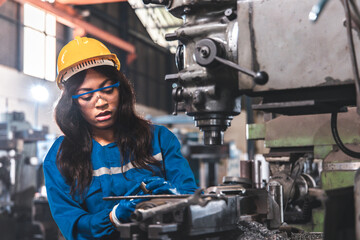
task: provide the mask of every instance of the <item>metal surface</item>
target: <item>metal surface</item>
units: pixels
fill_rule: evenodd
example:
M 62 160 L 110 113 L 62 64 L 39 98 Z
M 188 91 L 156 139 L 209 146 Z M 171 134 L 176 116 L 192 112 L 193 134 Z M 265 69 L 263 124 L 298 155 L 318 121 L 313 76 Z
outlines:
M 268 210 L 271 206 L 268 205 L 268 194 L 266 190 L 262 189 L 261 190 L 251 189 L 247 191 L 240 185 L 227 185 L 225 186 L 218 186 L 217 189 L 208 189 L 204 192 L 211 192 L 224 193 L 220 197 L 200 198 L 200 191 L 185 199 L 154 199 L 150 201 L 139 204 L 132 216 L 133 222 L 129 224 L 123 224 L 118 228 L 122 239 L 132 239 L 135 235 L 141 239 L 208 239 L 208 237 L 222 237 L 226 239 L 235 239 L 243 234 L 239 229 L 239 219 L 252 221 L 266 219 Z
M 253 187 L 256 188 L 261 188 L 261 163 L 260 161 L 255 159 L 255 160 L 252 161 L 252 177 Z
M 188 198 L 194 195 L 190 194 L 183 194 L 179 195 L 165 194 L 160 194 L 158 195 L 141 195 L 123 196 L 116 196 L 104 197 L 103 200 L 113 200 L 132 199 L 179 199 Z M 202 194 L 198 197 L 203 198 L 209 198 L 207 197 L 213 198 L 217 198 L 221 197 L 217 194 Z
M 252 61 L 254 61 L 267 71 L 270 77 L 268 84 L 255 86 L 254 91 L 290 89 L 328 85 L 339 85 L 354 81 L 351 70 L 350 56 L 346 48 L 347 44 L 346 29 L 343 25 L 344 11 L 340 1 L 330 1 L 323 13 L 322 17 L 316 24 L 312 24 L 307 20 L 308 14 L 315 2 L 310 0 L 302 1 L 300 6 L 296 0 L 284 1 L 274 0 L 261 3 L 257 1 L 249 2 L 238 1 L 237 16 L 239 27 L 242 31 L 242 38 L 239 38 L 238 51 L 245 54 L 239 55 L 239 62 L 245 67 L 251 67 Z M 252 85 L 251 81 L 239 77 L 242 88 L 251 89 Z M 263 17 L 282 10 L 282 15 L 270 15 L 268 19 Z M 337 54 L 328 54 L 329 49 L 333 49 Z M 315 68 L 313 62 L 320 63 Z M 317 39 L 318 43 L 314 45 L 314 39 Z
M 360 167 L 356 172 L 354 182 L 354 194 L 355 212 L 355 231 L 356 239 L 360 239 Z
M 354 171 L 360 168 L 360 162 L 351 162 L 335 163 L 331 163 L 325 162 L 323 165 L 323 170 L 326 171 L 332 171 L 336 170 L 345 171 Z
M 268 190 L 270 197 L 271 200 L 273 204 L 271 205 L 272 207 L 269 212 L 268 215 L 270 220 L 269 227 L 270 229 L 274 229 L 279 228 L 284 221 L 284 214 L 283 210 L 284 206 L 283 201 L 283 188 L 281 184 L 277 182 L 273 181 L 275 182 L 270 182 L 268 186 Z
M 266 147 L 270 148 L 270 153 L 265 156 L 271 163 L 272 175 L 268 186 L 271 196 L 263 197 L 271 202 L 267 209 L 267 220 L 273 220 L 269 227 L 279 228 L 283 220 L 281 215 L 298 222 L 310 221 L 312 210 L 319 206 L 319 201 L 309 194 L 310 189 L 315 188 L 320 180 L 321 164 L 314 164 L 314 158 L 325 157 L 334 152 L 334 142 L 330 128 L 330 116 L 318 114 L 337 111 L 341 106 L 351 106 L 355 104 L 354 80 L 351 71 L 351 64 L 347 50 L 346 32 L 342 22 L 344 15 L 340 2 L 330 2 L 319 21 L 311 25 L 307 18 L 314 3 L 309 0 L 299 2 L 294 0 L 286 1 L 275 0 L 265 1 L 220 1 L 174 0 L 163 3 L 173 15 L 185 18 L 184 25 L 173 33 L 167 35 L 168 41 L 178 40 L 180 44 L 177 60 L 179 68 L 179 73 L 166 76 L 168 80 L 176 82 L 177 86 L 173 91 L 174 100 L 182 106 L 187 114 L 194 117 L 195 123 L 204 133 L 204 144 L 221 144 L 223 134 L 230 124 L 232 117 L 241 112 L 232 110 L 241 94 L 262 98 L 261 104 L 255 105 L 254 109 L 289 115 L 316 115 L 296 117 L 279 117 L 266 123 L 258 128 L 249 129 L 257 133 L 247 135 L 252 139 L 265 139 Z M 360 124 L 359 117 L 354 110 L 341 116 L 341 137 L 348 144 L 358 144 Z M 233 191 L 240 196 L 248 195 L 253 189 L 226 186 L 224 187 L 211 187 L 208 191 L 217 192 Z M 269 81 L 259 85 L 254 79 L 255 72 L 266 71 L 269 75 Z M 255 187 L 261 187 L 257 177 L 258 166 L 254 166 L 251 175 Z M 253 218 L 245 215 L 239 218 L 248 220 Z M 284 205 L 286 212 L 282 214 L 280 205 Z M 328 49 L 333 49 L 331 56 Z M 345 158 L 339 158 L 340 163 Z M 236 86 L 238 91 L 233 91 Z
M 354 185 L 354 181 L 355 171 L 324 171 L 321 173 L 321 177 L 322 189 L 327 190 L 335 189 L 353 186 Z
M 255 136 L 250 139 L 264 139 L 266 147 L 271 148 L 275 148 L 314 146 L 334 145 L 335 143 L 332 136 L 330 122 L 331 117 L 330 114 L 316 114 L 318 115 L 295 116 L 281 116 L 266 122 L 258 127 L 256 124 L 248 126 L 248 137 Z M 339 126 L 339 133 L 343 142 L 347 144 L 355 144 L 360 142 L 360 136 L 359 132 L 360 126 L 360 117 L 356 112 L 356 108 L 349 108 L 347 112 L 339 114 L 338 124 Z
M 232 61 L 236 61 L 237 33 L 237 24 L 234 18 L 225 15 L 224 13 L 227 9 L 236 7 L 236 1 L 222 1 L 214 4 L 212 1 L 171 1 L 171 6 L 168 6 L 170 12 L 178 17 L 186 13 L 185 24 L 173 33 L 167 35 L 167 40 L 179 40 L 184 47 L 183 52 L 177 61 L 182 67 L 177 74 L 167 75 L 166 80 L 177 82 L 178 88 L 173 92 L 175 101 L 183 104 L 186 114 L 194 117 L 195 125 L 201 129 L 204 133 L 204 143 L 210 145 L 217 145 L 223 143 L 223 133 L 230 125 L 232 118 L 240 113 L 240 98 L 238 98 L 238 87 L 236 71 L 220 64 L 210 68 L 200 66 L 192 56 L 198 49 L 197 43 L 206 38 L 225 39 L 221 43 L 225 51 L 219 50 L 223 52 L 224 56 Z M 205 24 L 196 24 L 201 21 Z M 210 10 L 212 14 L 207 14 Z
M 175 211 L 191 205 L 195 205 L 196 204 L 202 206 L 202 207 L 207 205 L 206 204 L 210 201 L 210 199 L 206 199 L 206 200 L 201 197 L 201 189 L 199 189 L 192 195 L 191 195 L 185 199 L 182 199 L 175 203 L 161 205 L 153 208 L 143 210 L 141 209 L 136 209 L 132 215 L 131 214 L 131 219 L 137 221 L 143 221 L 154 216 L 172 211 Z
M 314 3 L 310 0 L 302 1 L 300 7 L 297 1 L 286 1 L 274 0 L 265 2 L 253 1 L 197 1 L 175 0 L 163 2 L 149 1 L 147 2 L 164 4 L 174 16 L 185 19 L 183 26 L 166 36 L 168 41 L 179 40 L 181 50 L 177 60 L 179 68 L 179 73 L 166 76 L 167 80 L 176 81 L 178 86 L 173 100 L 183 103 L 187 114 L 194 117 L 195 123 L 204 133 L 204 144 L 222 144 L 223 133 L 228 127 L 233 116 L 241 112 L 236 106 L 240 103 L 236 100 L 240 94 L 263 97 L 263 102 L 256 108 L 266 111 L 293 115 L 332 112 L 344 105 L 351 105 L 355 103 L 354 85 L 349 54 L 346 50 L 347 42 L 346 31 L 342 24 L 343 12 L 340 2 L 331 2 L 324 13 L 323 20 L 312 25 L 306 18 Z M 269 82 L 254 82 L 255 72 L 265 69 L 270 77 Z M 328 56 L 328 49 L 335 49 L 336 53 Z M 271 13 L 280 11 L 284 13 L 278 16 Z M 318 67 L 314 67 L 314 62 L 320 63 Z M 313 42 L 321 42 L 320 45 Z
M 253 165 L 251 161 L 245 160 L 240 160 L 240 178 L 248 179 L 248 180 L 251 186 L 252 184 L 252 169 Z

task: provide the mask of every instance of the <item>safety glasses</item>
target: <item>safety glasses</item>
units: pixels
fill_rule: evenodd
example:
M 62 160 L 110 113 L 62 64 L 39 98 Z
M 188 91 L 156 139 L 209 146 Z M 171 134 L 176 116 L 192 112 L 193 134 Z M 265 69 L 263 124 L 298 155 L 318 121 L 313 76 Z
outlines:
M 112 88 L 117 87 L 121 84 L 118 82 L 114 84 L 106 87 L 104 87 L 97 89 L 93 90 L 83 93 L 77 95 L 73 95 L 72 97 L 73 99 L 77 99 L 82 96 L 96 92 L 101 91 Z

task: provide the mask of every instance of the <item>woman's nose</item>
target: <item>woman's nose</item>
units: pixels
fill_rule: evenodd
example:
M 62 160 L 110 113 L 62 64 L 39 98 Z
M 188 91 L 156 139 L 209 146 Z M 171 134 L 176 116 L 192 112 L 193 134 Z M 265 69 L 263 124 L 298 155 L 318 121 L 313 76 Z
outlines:
M 95 107 L 102 107 L 108 104 L 107 100 L 104 98 L 98 93 L 95 100 Z

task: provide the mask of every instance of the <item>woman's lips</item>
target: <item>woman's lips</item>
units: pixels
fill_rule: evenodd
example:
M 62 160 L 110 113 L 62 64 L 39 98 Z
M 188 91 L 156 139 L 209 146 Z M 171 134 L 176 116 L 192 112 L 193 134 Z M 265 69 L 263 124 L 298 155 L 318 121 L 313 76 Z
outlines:
M 105 111 L 107 112 L 103 112 L 99 114 L 95 117 L 97 121 L 105 121 L 111 118 L 111 112 L 109 111 Z

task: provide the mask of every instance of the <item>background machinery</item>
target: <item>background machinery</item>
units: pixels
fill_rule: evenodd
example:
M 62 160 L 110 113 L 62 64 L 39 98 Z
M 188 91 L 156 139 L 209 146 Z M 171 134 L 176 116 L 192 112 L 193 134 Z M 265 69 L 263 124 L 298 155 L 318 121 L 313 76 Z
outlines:
M 46 153 L 53 140 L 48 133 L 48 129 L 45 126 L 40 129 L 32 127 L 30 123 L 26 120 L 24 112 L 6 112 L 1 114 L 0 119 L 0 227 L 2 234 L 2 239 L 13 240 L 17 239 L 22 240 L 49 239 L 51 230 L 56 232 L 51 234 L 57 236 L 57 227 L 50 214 L 50 210 L 47 202 L 40 194 L 43 183 L 42 158 Z
M 184 20 L 184 24 L 174 32 L 166 35 L 167 41 L 178 41 L 176 62 L 179 72 L 165 76 L 173 84 L 174 113 L 181 111 L 194 118 L 195 124 L 204 134 L 204 144 L 209 145 L 223 144 L 223 134 L 230 125 L 233 117 L 241 113 L 241 97 L 247 101 L 254 100 L 253 110 L 264 112 L 264 122 L 256 124 L 249 122 L 247 129 L 247 140 L 263 140 L 268 151 L 264 155 L 269 165 L 270 177 L 268 182 L 259 183 L 258 166 L 251 161 L 242 163 L 239 177 L 226 176 L 222 185 L 209 187 L 202 192 L 180 198 L 168 196 L 159 196 L 138 206 L 132 217 L 132 222 L 119 227 L 123 239 L 336 239 L 360 239 L 359 208 L 359 178 L 356 172 L 360 165 L 360 95 L 356 51 L 360 40 L 352 35 L 359 29 L 360 17 L 356 2 L 352 0 L 338 1 L 283 1 L 279 0 L 257 1 L 225 0 L 148 0 L 144 3 L 164 4 L 170 13 Z

